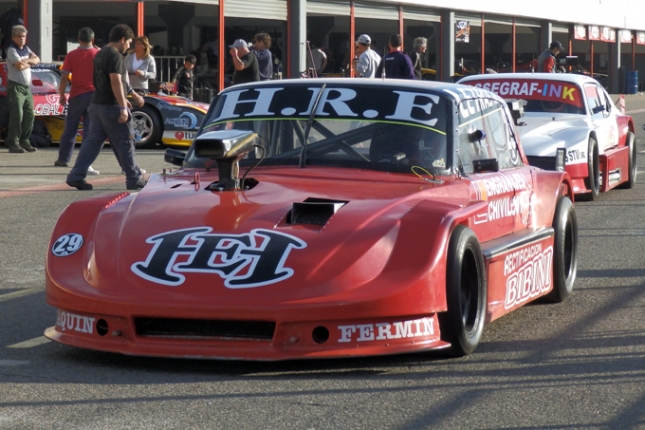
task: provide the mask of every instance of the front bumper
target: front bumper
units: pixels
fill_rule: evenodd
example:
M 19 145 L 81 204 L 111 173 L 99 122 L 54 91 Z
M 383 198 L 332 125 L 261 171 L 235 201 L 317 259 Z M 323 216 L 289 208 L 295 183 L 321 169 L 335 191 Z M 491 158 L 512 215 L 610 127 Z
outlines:
M 272 361 L 294 359 L 383 355 L 446 348 L 451 345 L 440 340 L 437 314 L 354 320 L 321 320 L 298 322 L 276 321 L 272 335 L 250 335 L 234 330 L 229 334 L 221 333 L 165 331 L 147 332 L 141 328 L 141 321 L 150 319 L 146 317 L 140 318 L 84 313 L 59 309 L 56 325 L 47 329 L 44 334 L 49 339 L 71 346 L 132 355 L 170 357 L 229 359 Z M 195 320 L 193 324 L 214 324 L 212 320 Z M 241 321 L 226 321 L 225 324 L 235 324 Z

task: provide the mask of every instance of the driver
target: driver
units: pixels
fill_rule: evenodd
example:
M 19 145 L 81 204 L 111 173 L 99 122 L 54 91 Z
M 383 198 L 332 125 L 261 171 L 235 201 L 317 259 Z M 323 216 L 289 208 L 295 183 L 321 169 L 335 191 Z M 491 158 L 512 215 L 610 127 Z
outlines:
M 370 159 L 374 162 L 402 163 L 410 166 L 419 165 L 425 168 L 431 167 L 445 170 L 446 164 L 446 136 L 434 130 L 416 126 L 393 124 L 380 129 L 373 135 L 370 146 Z

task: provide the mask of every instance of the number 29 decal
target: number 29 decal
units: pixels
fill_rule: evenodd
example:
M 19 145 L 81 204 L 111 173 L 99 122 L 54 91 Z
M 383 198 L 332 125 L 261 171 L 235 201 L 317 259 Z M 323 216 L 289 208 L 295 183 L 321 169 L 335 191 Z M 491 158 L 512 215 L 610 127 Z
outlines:
M 74 233 L 70 233 L 64 235 L 57 239 L 52 248 L 52 252 L 55 256 L 62 257 L 68 256 L 76 252 L 82 247 L 83 243 L 83 238 L 80 234 Z

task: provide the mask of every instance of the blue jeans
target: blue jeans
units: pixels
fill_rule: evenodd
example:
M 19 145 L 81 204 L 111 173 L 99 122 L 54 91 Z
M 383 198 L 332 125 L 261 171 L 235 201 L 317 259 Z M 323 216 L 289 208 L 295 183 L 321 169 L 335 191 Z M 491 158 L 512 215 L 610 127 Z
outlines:
M 90 133 L 85 138 L 73 167 L 67 177 L 67 181 L 81 181 L 85 179 L 88 169 L 98 156 L 106 138 L 109 138 L 110 146 L 114 153 L 121 168 L 126 173 L 126 186 L 134 186 L 142 177 L 141 172 L 134 158 L 134 134 L 131 114 L 127 123 L 119 123 L 120 109 L 118 105 L 103 105 L 91 103 L 88 110 L 91 123 Z
M 60 162 L 69 163 L 71 160 L 76 141 L 76 137 L 78 132 L 78 126 L 82 115 L 83 118 L 83 137 L 82 141 L 84 142 L 90 131 L 91 123 L 88 112 L 88 110 L 94 91 L 80 94 L 68 100 L 68 105 L 67 114 L 65 122 L 65 128 L 61 136 L 60 140 L 58 160 Z

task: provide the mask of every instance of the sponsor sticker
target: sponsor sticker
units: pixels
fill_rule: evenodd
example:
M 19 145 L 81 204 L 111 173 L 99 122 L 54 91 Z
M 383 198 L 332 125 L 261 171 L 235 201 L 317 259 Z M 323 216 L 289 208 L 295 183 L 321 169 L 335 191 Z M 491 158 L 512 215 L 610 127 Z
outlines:
M 63 332 L 68 331 L 72 331 L 80 333 L 90 334 L 94 334 L 94 323 L 97 318 L 84 316 L 61 310 L 58 310 L 57 315 L 56 326 Z
M 140 277 L 152 282 L 169 286 L 178 286 L 184 283 L 186 273 L 205 273 L 218 275 L 225 280 L 224 285 L 231 289 L 252 288 L 273 284 L 289 278 L 294 274 L 294 270 L 286 265 L 291 250 L 304 248 L 308 245 L 296 236 L 258 228 L 246 234 L 223 234 L 211 233 L 212 227 L 199 227 L 172 231 L 150 237 L 145 241 L 153 246 L 145 261 L 135 262 L 130 269 Z
M 550 246 L 544 250 L 541 244 L 536 244 L 513 252 L 506 256 L 504 263 L 504 275 L 507 276 L 506 285 L 505 308 L 508 309 L 528 301 L 528 300 L 548 291 L 552 288 L 552 276 L 553 248 Z
M 367 342 L 381 340 L 390 340 L 406 338 L 424 337 L 434 335 L 434 319 L 425 317 L 420 319 L 391 322 L 383 322 L 349 325 L 341 325 L 337 326 L 339 332 L 338 343 L 348 343 L 353 341 L 360 342 Z
M 52 247 L 52 253 L 56 256 L 61 257 L 65 257 L 73 254 L 81 248 L 83 244 L 83 239 L 82 235 L 75 233 L 69 233 L 62 236 L 57 239 Z

